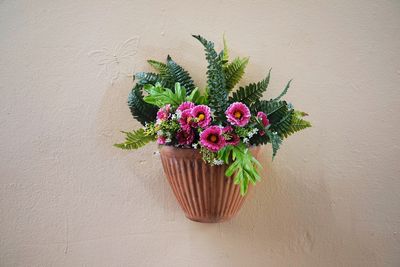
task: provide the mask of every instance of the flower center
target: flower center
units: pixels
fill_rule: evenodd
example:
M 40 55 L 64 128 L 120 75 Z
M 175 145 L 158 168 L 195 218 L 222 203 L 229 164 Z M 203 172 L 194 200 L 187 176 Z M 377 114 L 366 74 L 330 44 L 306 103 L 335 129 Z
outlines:
M 240 111 L 236 111 L 235 113 L 234 111 L 234 117 L 238 119 L 240 119 L 242 117 L 242 113 Z
M 188 125 L 191 121 L 192 119 L 192 117 L 188 116 L 190 117 L 187 117 L 187 120 L 186 121 Z
M 218 137 L 215 135 L 210 135 L 209 140 L 214 143 L 218 140 Z
M 198 116 L 198 120 L 201 121 L 205 119 L 205 115 L 202 113 L 201 112 Z

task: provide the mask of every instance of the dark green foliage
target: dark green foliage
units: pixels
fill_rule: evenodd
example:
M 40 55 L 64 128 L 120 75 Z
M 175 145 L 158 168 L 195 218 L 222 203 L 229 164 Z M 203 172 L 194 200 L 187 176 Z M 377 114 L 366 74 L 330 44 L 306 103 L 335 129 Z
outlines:
M 286 94 L 289 88 L 292 81 L 291 79 L 287 84 L 286 86 L 280 95 L 273 100 L 277 101 Z
M 278 149 L 279 149 L 282 142 L 282 140 L 280 136 L 275 132 L 267 131 L 266 133 L 272 146 L 273 154 L 272 159 L 273 157 L 273 160 L 276 155 Z
M 170 78 L 170 72 L 168 66 L 164 63 L 154 60 L 148 60 L 147 62 L 156 70 L 157 70 L 160 76 L 165 79 L 166 78 Z
M 302 130 L 306 128 L 311 127 L 311 123 L 303 119 L 298 117 L 294 111 L 292 111 L 294 110 L 290 111 L 286 117 L 285 117 L 279 122 L 271 127 L 271 129 L 275 130 L 282 138 L 286 138 L 292 134 L 298 131 Z
M 174 83 L 178 82 L 182 86 L 186 89 L 186 93 L 189 94 L 195 89 L 195 86 L 193 81 L 191 77 L 187 71 L 182 67 L 172 60 L 170 56 L 168 56 L 167 59 L 167 66 L 169 70 L 169 73 L 172 75 Z
M 190 94 L 195 88 L 194 83 L 190 75 L 184 68 L 179 65 L 168 55 L 166 64 L 155 60 L 148 60 L 148 62 L 153 68 L 159 72 L 158 77 L 152 79 L 150 83 L 154 85 L 156 83 L 152 82 L 158 78 L 157 82 L 160 82 L 163 86 L 171 89 L 171 90 L 175 89 L 173 87 L 177 82 L 181 84 L 181 86 L 185 87 L 187 94 Z M 143 81 L 146 82 L 146 80 Z
M 135 119 L 139 121 L 144 126 L 146 122 L 150 122 L 154 120 L 155 120 L 157 111 L 158 110 L 156 106 L 147 103 L 143 100 L 143 96 L 142 92 L 143 86 L 137 83 L 128 96 L 128 105 L 130 109 L 131 113 Z
M 268 86 L 270 78 L 270 70 L 267 76 L 264 80 L 263 80 L 257 83 L 252 83 L 244 87 L 240 87 L 237 91 L 233 93 L 232 97 L 228 98 L 230 103 L 237 102 L 241 102 L 249 106 L 254 103 L 258 101 L 262 96 L 263 92 L 265 92 Z
M 214 48 L 214 43 L 206 40 L 206 39 L 199 35 L 194 35 L 192 36 L 201 42 L 205 49 L 206 58 L 208 62 L 207 78 L 208 96 L 209 106 L 214 110 L 217 120 L 224 121 L 225 119 L 224 113 L 227 107 L 227 103 L 228 91 L 226 90 L 226 86 L 225 77 L 223 69 L 223 61 L 224 53 L 217 54 Z
M 160 83 L 164 85 L 165 85 L 165 82 L 163 82 L 163 78 L 158 74 L 154 73 L 140 72 L 135 74 L 135 79 L 137 79 L 137 83 L 141 85 L 150 84 Z
M 126 134 L 125 141 L 124 143 L 116 144 L 113 145 L 115 146 L 122 149 L 137 149 L 145 145 L 150 142 L 155 140 L 155 136 L 147 135 L 146 134 L 143 128 L 136 131 L 128 132 L 122 132 Z
M 295 112 L 293 109 L 289 109 L 289 104 L 285 101 L 279 101 L 271 100 L 267 101 L 263 100 L 257 102 L 253 105 L 251 107 L 252 110 L 256 110 L 264 112 L 267 116 L 271 125 L 270 127 L 271 131 L 276 132 L 281 138 L 285 138 L 294 133 L 301 130 L 312 126 L 309 122 L 302 119 L 301 117 L 305 114 L 299 111 Z M 261 140 L 257 142 L 262 142 Z
M 235 58 L 232 62 L 227 64 L 224 66 L 224 70 L 226 81 L 226 90 L 231 91 L 235 86 L 242 78 L 245 72 L 245 69 L 249 61 L 249 58 Z

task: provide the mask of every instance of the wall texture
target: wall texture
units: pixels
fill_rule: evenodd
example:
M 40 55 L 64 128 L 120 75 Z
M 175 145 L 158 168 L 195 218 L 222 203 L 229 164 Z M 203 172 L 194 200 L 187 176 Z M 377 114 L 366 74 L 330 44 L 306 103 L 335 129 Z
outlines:
M 20 1 L 2 0 L 0 7 L 0 266 L 400 266 L 400 148 L 399 144 L 400 130 L 400 1 L 191 1 Z M 266 97 L 275 97 L 291 77 L 294 81 L 287 97 L 300 109 L 308 111 L 314 127 L 288 139 L 272 164 L 270 158 L 270 148 L 265 149 L 264 178 L 236 218 L 228 223 L 208 225 L 191 222 L 184 218 L 163 176 L 155 145 L 133 152 L 124 152 L 112 147 L 113 143 L 123 140 L 119 130 L 129 130 L 140 126 L 131 117 L 125 100 L 132 84 L 129 72 L 149 69 L 144 59 L 152 58 L 162 60 L 168 53 L 192 72 L 197 83 L 204 87 L 205 62 L 200 44 L 189 35 L 200 33 L 211 40 L 220 41 L 225 31 L 233 55 L 251 56 L 245 82 L 260 80 L 269 68 L 273 68 L 271 85 Z M 119 64 L 112 64 L 113 48 L 128 41 L 117 55 L 124 59 Z

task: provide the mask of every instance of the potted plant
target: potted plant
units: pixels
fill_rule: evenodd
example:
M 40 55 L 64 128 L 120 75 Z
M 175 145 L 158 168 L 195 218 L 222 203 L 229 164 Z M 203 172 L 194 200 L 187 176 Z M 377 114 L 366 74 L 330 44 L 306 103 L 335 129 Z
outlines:
M 249 58 L 238 58 L 230 60 L 225 38 L 223 50 L 218 54 L 214 48 L 214 43 L 196 34 L 194 37 L 204 46 L 206 58 L 208 62 L 207 83 L 205 90 L 200 91 L 195 85 L 189 73 L 168 56 L 165 63 L 153 60 L 147 61 L 158 73 L 135 73 L 136 83 L 128 98 L 128 104 L 133 117 L 142 124 L 143 128 L 130 132 L 126 132 L 126 141 L 115 146 L 124 149 L 137 149 L 152 141 L 157 141 L 164 170 L 172 189 L 186 216 L 192 220 L 202 222 L 218 222 L 229 219 L 237 213 L 244 201 L 250 185 L 260 180 L 261 165 L 257 160 L 260 146 L 268 143 L 272 144 L 272 158 L 276 155 L 283 139 L 296 132 L 312 125 L 302 118 L 308 114 L 294 109 L 292 105 L 281 99 L 287 92 L 291 81 L 289 81 L 281 94 L 275 98 L 268 100 L 261 100 L 262 95 L 267 89 L 270 78 L 270 70 L 262 81 L 234 89 L 244 74 Z

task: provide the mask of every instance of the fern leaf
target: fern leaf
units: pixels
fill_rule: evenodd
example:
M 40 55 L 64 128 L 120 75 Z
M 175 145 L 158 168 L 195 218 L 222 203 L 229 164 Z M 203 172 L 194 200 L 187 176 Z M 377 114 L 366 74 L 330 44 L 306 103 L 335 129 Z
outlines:
M 143 93 L 142 95 L 143 86 L 139 84 L 136 84 L 135 86 L 129 94 L 128 97 L 128 105 L 130 109 L 132 116 L 137 120 L 143 125 L 154 120 L 156 117 L 157 110 L 158 110 L 156 106 L 146 103 L 143 99 Z
M 232 97 L 229 98 L 229 102 L 241 102 L 249 106 L 254 103 L 258 101 L 262 96 L 263 92 L 265 92 L 268 86 L 270 78 L 270 70 L 266 78 L 256 84 L 252 83 L 244 87 L 240 87 L 237 91 L 233 93 Z
M 224 44 L 223 55 L 224 53 L 223 58 L 224 64 L 227 63 L 228 63 L 229 59 L 229 51 L 226 40 L 225 35 L 224 33 L 223 38 L 223 46 Z
M 269 137 L 269 141 L 271 142 L 273 153 L 272 158 L 274 159 L 278 150 L 279 149 L 282 142 L 282 140 L 280 136 L 275 132 L 267 131 L 267 136 Z
M 164 78 L 171 78 L 171 77 L 168 66 L 164 63 L 154 60 L 148 60 L 147 62 L 157 71 L 158 71 L 161 77 Z
M 249 58 L 242 58 L 236 57 L 232 62 L 228 64 L 224 67 L 224 71 L 226 80 L 226 90 L 231 91 L 235 86 L 242 78 L 245 72 L 245 69 L 249 61 Z
M 311 127 L 311 123 L 297 116 L 295 112 L 292 110 L 288 112 L 286 116 L 282 118 L 279 122 L 275 124 L 271 124 L 271 129 L 277 132 L 281 138 L 286 138 L 294 133 L 309 127 Z
M 204 47 L 206 58 L 208 62 L 207 79 L 207 83 L 209 99 L 209 106 L 213 109 L 218 120 L 224 120 L 225 118 L 224 113 L 227 106 L 227 102 L 228 92 L 226 89 L 225 77 L 223 69 L 223 52 L 219 54 L 215 51 L 213 42 L 207 40 L 199 35 L 193 35 L 193 37 L 200 41 L 200 42 Z
M 129 132 L 122 132 L 126 134 L 125 141 L 124 143 L 114 144 L 114 146 L 122 149 L 126 149 L 130 150 L 133 149 L 137 149 L 145 145 L 150 142 L 155 140 L 155 136 L 146 135 L 144 131 L 144 129 L 138 129 L 140 130 Z
M 168 54 L 167 61 L 167 66 L 170 74 L 173 78 L 175 84 L 177 82 L 186 89 L 187 94 L 190 94 L 195 88 L 194 82 L 193 81 L 189 73 L 182 67 L 172 60 L 170 56 Z
M 289 88 L 292 81 L 291 79 L 287 84 L 286 86 L 280 95 L 273 100 L 277 101 L 281 99 L 279 98 L 282 98 L 287 92 Z

